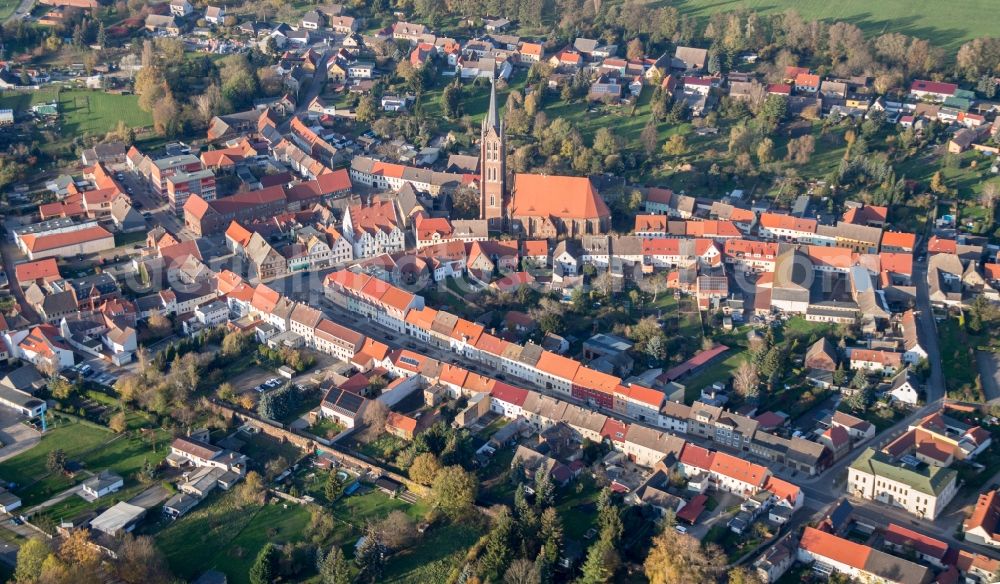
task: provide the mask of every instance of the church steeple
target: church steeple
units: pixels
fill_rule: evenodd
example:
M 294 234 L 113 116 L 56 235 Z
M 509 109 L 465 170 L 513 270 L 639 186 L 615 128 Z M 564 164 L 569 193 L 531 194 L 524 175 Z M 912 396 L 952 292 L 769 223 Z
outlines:
M 497 109 L 495 83 L 495 81 L 492 81 L 489 107 L 483 126 L 484 133 L 487 128 L 491 128 L 500 133 L 500 121 Z
M 506 206 L 506 175 L 505 160 L 506 154 L 504 128 L 498 112 L 497 105 L 495 81 L 491 85 L 490 105 L 482 124 L 481 139 L 480 173 L 480 218 L 488 221 L 491 230 L 502 230 Z

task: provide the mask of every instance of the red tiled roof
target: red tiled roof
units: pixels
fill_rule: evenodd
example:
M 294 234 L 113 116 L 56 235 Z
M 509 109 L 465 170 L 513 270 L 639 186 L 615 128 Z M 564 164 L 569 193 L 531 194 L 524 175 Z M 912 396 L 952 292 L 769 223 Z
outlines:
M 44 280 L 61 278 L 58 267 L 57 262 L 55 258 L 48 258 L 40 260 L 15 265 L 15 276 L 18 282 L 32 282 L 40 279 Z
M 711 468 L 715 452 L 689 442 L 684 445 L 678 460 L 683 464 L 707 471 Z
M 573 219 L 594 219 L 610 217 L 610 210 L 588 178 L 563 176 L 530 174 L 517 174 L 515 177 L 511 208 L 512 217 L 531 216 L 548 216 Z
M 623 443 L 629 426 L 623 422 L 614 418 L 607 417 L 605 423 L 600 432 L 603 438 L 609 439 L 615 442 Z
M 817 556 L 831 560 L 860 570 L 864 569 L 872 548 L 807 526 L 800 541 L 799 547 Z
M 409 434 L 413 434 L 415 432 L 417 425 L 417 420 L 408 416 L 390 411 L 386 423 L 387 427 L 399 429 Z
M 899 546 L 911 547 L 921 554 L 938 559 L 943 559 L 948 552 L 949 546 L 944 542 L 919 533 L 910 529 L 894 523 L 890 523 L 883 534 L 884 539 L 890 543 Z
M 697 494 L 676 513 L 676 518 L 693 525 L 704 510 L 707 504 L 708 498 L 705 494 Z
M 538 361 L 534 367 L 538 370 L 558 378 L 568 381 L 573 381 L 580 367 L 580 363 L 572 359 L 558 355 L 549 351 L 543 351 Z
M 769 472 L 767 468 L 728 454 L 723 452 L 716 452 L 712 460 L 711 471 L 757 487 L 761 486 L 767 477 Z
M 526 390 L 496 380 L 490 392 L 492 398 L 497 400 L 515 405 L 519 407 L 523 404 L 530 393 Z
M 911 85 L 911 91 L 919 91 L 937 93 L 948 95 L 952 95 L 957 91 L 958 87 L 956 84 L 923 80 L 914 80 Z
M 887 231 L 883 233 L 881 244 L 883 248 L 888 247 L 907 249 L 911 250 L 915 247 L 916 241 L 916 235 L 912 233 L 902 232 Z
M 47 251 L 67 246 L 80 244 L 107 238 L 113 238 L 113 235 L 104 228 L 99 226 L 93 226 L 73 231 L 46 235 L 26 234 L 20 237 L 28 250 L 33 253 Z
M 974 509 L 970 517 L 964 522 L 964 530 L 967 532 L 973 529 L 981 528 L 988 534 L 995 534 L 1000 523 L 1000 497 L 995 489 L 988 492 L 980 494 Z
M 763 488 L 770 492 L 779 499 L 787 501 L 794 504 L 800 493 L 800 488 L 796 485 L 773 476 L 769 476 Z

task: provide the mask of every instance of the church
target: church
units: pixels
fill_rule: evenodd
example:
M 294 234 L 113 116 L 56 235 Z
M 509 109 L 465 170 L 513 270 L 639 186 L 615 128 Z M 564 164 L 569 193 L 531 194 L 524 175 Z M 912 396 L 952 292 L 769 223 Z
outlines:
M 520 173 L 513 175 L 513 184 L 508 188 L 504 126 L 498 115 L 495 86 L 492 86 L 488 113 L 483 121 L 481 134 L 480 171 L 480 218 L 488 222 L 490 231 L 507 232 L 519 237 L 552 239 L 560 237 L 578 238 L 584 235 L 609 232 L 611 220 L 610 209 L 587 177 L 555 176 Z

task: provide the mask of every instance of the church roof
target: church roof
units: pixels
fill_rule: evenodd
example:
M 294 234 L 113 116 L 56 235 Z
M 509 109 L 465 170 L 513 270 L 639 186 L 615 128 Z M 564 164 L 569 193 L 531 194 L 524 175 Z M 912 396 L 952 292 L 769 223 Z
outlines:
M 515 177 L 511 211 L 512 217 L 533 216 L 558 217 L 565 219 L 594 219 L 610 217 L 610 210 L 588 178 L 531 174 L 517 174 Z

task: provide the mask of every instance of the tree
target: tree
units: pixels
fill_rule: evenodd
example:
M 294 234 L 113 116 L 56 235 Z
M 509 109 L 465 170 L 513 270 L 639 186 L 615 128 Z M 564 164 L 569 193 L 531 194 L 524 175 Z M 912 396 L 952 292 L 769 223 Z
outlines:
M 324 487 L 324 496 L 328 503 L 332 503 L 338 499 L 342 493 L 345 487 L 345 481 L 341 478 L 337 472 L 329 472 Z
M 480 560 L 481 571 L 485 579 L 489 581 L 495 580 L 503 573 L 504 569 L 510 562 L 512 554 L 511 545 L 513 530 L 513 521 L 509 509 L 503 505 L 498 513 L 486 538 L 483 554 Z
M 147 326 L 154 337 L 164 337 L 172 332 L 172 325 L 166 317 L 156 312 L 147 319 Z
M 46 468 L 52 472 L 61 472 L 64 470 L 67 460 L 65 452 L 60 448 L 56 448 L 48 453 L 46 463 Z
M 652 157 L 656 151 L 656 149 L 658 142 L 658 134 L 656 122 L 651 118 L 644 127 L 640 135 L 640 141 L 643 147 L 644 152 L 648 157 Z
M 651 359 L 658 361 L 662 361 L 666 356 L 666 343 L 664 335 L 660 334 L 652 337 L 647 342 L 644 351 Z
M 593 150 L 598 154 L 604 157 L 620 153 L 621 149 L 621 143 L 619 139 L 609 128 L 603 126 L 596 131 L 594 138 Z
M 464 109 L 463 104 L 464 91 L 460 81 L 457 79 L 447 86 L 442 93 L 441 99 L 442 101 L 442 108 L 446 117 L 452 120 L 456 120 L 461 117 Z
M 984 184 L 980 197 L 980 204 L 987 209 L 992 210 L 1000 198 L 1000 183 L 996 182 L 989 182 Z
M 540 576 L 534 563 L 526 559 L 523 558 L 512 561 L 503 576 L 503 584 L 541 584 Z
M 171 136 L 177 131 L 179 124 L 178 114 L 180 110 L 179 106 L 172 93 L 168 91 L 158 99 L 153 107 L 152 113 L 154 128 L 160 135 Z
M 654 540 L 644 565 L 645 574 L 651 584 L 686 584 L 690 582 L 713 582 L 720 572 L 726 556 L 712 543 L 703 550 L 699 541 L 689 535 L 680 533 L 673 529 L 664 529 Z
M 687 146 L 686 139 L 683 134 L 678 133 L 671 136 L 663 147 L 663 153 L 668 156 L 679 156 L 684 155 L 687 151 Z
M 582 567 L 582 576 L 577 580 L 577 584 L 603 584 L 610 581 L 620 560 L 612 542 L 606 537 L 601 536 L 589 549 L 587 557 Z
M 108 423 L 109 428 L 114 432 L 119 434 L 127 430 L 127 424 L 124 412 L 118 412 L 111 417 Z
M 381 401 L 375 399 L 368 402 L 364 410 L 362 417 L 362 421 L 366 427 L 364 431 L 365 436 L 372 438 L 376 437 L 384 431 L 385 426 L 389 413 L 388 407 Z
M 627 46 L 627 58 L 631 61 L 637 61 L 642 59 L 645 55 L 645 50 L 642 41 L 637 38 L 630 40 Z
M 17 559 L 14 577 L 15 584 L 32 584 L 37 581 L 42 571 L 42 565 L 46 558 L 50 555 L 51 551 L 47 544 L 37 537 L 33 537 L 23 544 L 19 549 L 17 553 Z
M 759 164 L 766 164 L 773 161 L 773 156 L 774 142 L 769 138 L 765 137 L 758 143 L 756 151 Z
M 395 510 L 390 513 L 376 525 L 376 529 L 379 533 L 382 541 L 389 550 L 396 551 L 404 549 L 413 544 L 418 534 L 413 519 L 402 510 Z
M 480 209 L 480 193 L 478 189 L 470 185 L 463 185 L 455 189 L 451 195 L 452 209 L 452 217 L 455 219 L 471 219 L 479 217 Z
M 168 568 L 165 558 L 155 545 L 152 538 L 148 536 L 142 536 L 136 537 L 130 534 L 126 534 L 118 551 L 118 560 L 113 564 L 116 576 L 120 580 L 129 584 L 166 584 L 175 581 Z
M 361 544 L 358 548 L 356 553 L 355 560 L 361 571 L 362 576 L 368 580 L 374 582 L 378 582 L 384 569 L 386 551 L 385 547 L 380 538 L 380 534 L 370 524 L 364 536 Z
M 253 584 L 271 584 L 275 581 L 277 562 L 280 553 L 273 543 L 267 542 L 259 552 L 249 572 L 249 581 Z
M 756 398 L 759 392 L 759 388 L 760 380 L 756 368 L 748 359 L 738 367 L 733 376 L 733 386 L 738 395 L 746 399 L 751 399 Z
M 90 544 L 89 529 L 78 529 L 73 531 L 64 539 L 59 548 L 59 557 L 70 564 L 75 564 L 85 566 L 96 566 L 101 558 L 101 552 Z
M 351 568 L 342 551 L 338 545 L 334 545 L 328 553 L 324 555 L 321 552 L 318 557 L 317 568 L 322 584 L 349 584 L 352 580 Z
M 355 112 L 357 121 L 362 122 L 370 122 L 375 119 L 377 112 L 377 104 L 374 96 L 370 94 L 366 94 L 360 99 Z
M 221 113 L 226 109 L 225 100 L 218 85 L 213 82 L 207 87 L 203 93 L 195 97 L 193 101 L 202 122 L 209 123 L 213 117 Z
M 473 507 L 478 489 L 478 479 L 458 465 L 441 468 L 434 480 L 431 489 L 431 500 L 434 506 L 452 519 L 457 519 L 467 514 Z
M 75 384 L 60 376 L 51 377 L 47 384 L 49 391 L 54 398 L 61 400 L 67 399 L 79 389 Z
M 743 566 L 736 566 L 729 570 L 727 576 L 728 580 L 728 584 L 763 584 L 761 578 L 754 572 Z
M 265 497 L 265 491 L 262 478 L 256 471 L 250 471 L 238 486 L 236 492 L 236 499 L 239 505 L 245 507 L 255 505 L 263 505 Z
M 415 457 L 408 471 L 410 479 L 418 483 L 427 486 L 431 485 L 442 466 L 439 460 L 433 453 L 427 452 L 419 454 Z
M 796 164 L 800 165 L 807 164 L 811 156 L 815 149 L 815 139 L 810 134 L 789 140 L 787 148 L 788 153 L 786 159 L 791 161 Z
M 937 194 L 945 194 L 948 192 L 948 188 L 945 183 L 943 177 L 941 170 L 935 172 L 932 176 L 930 186 L 931 191 Z

